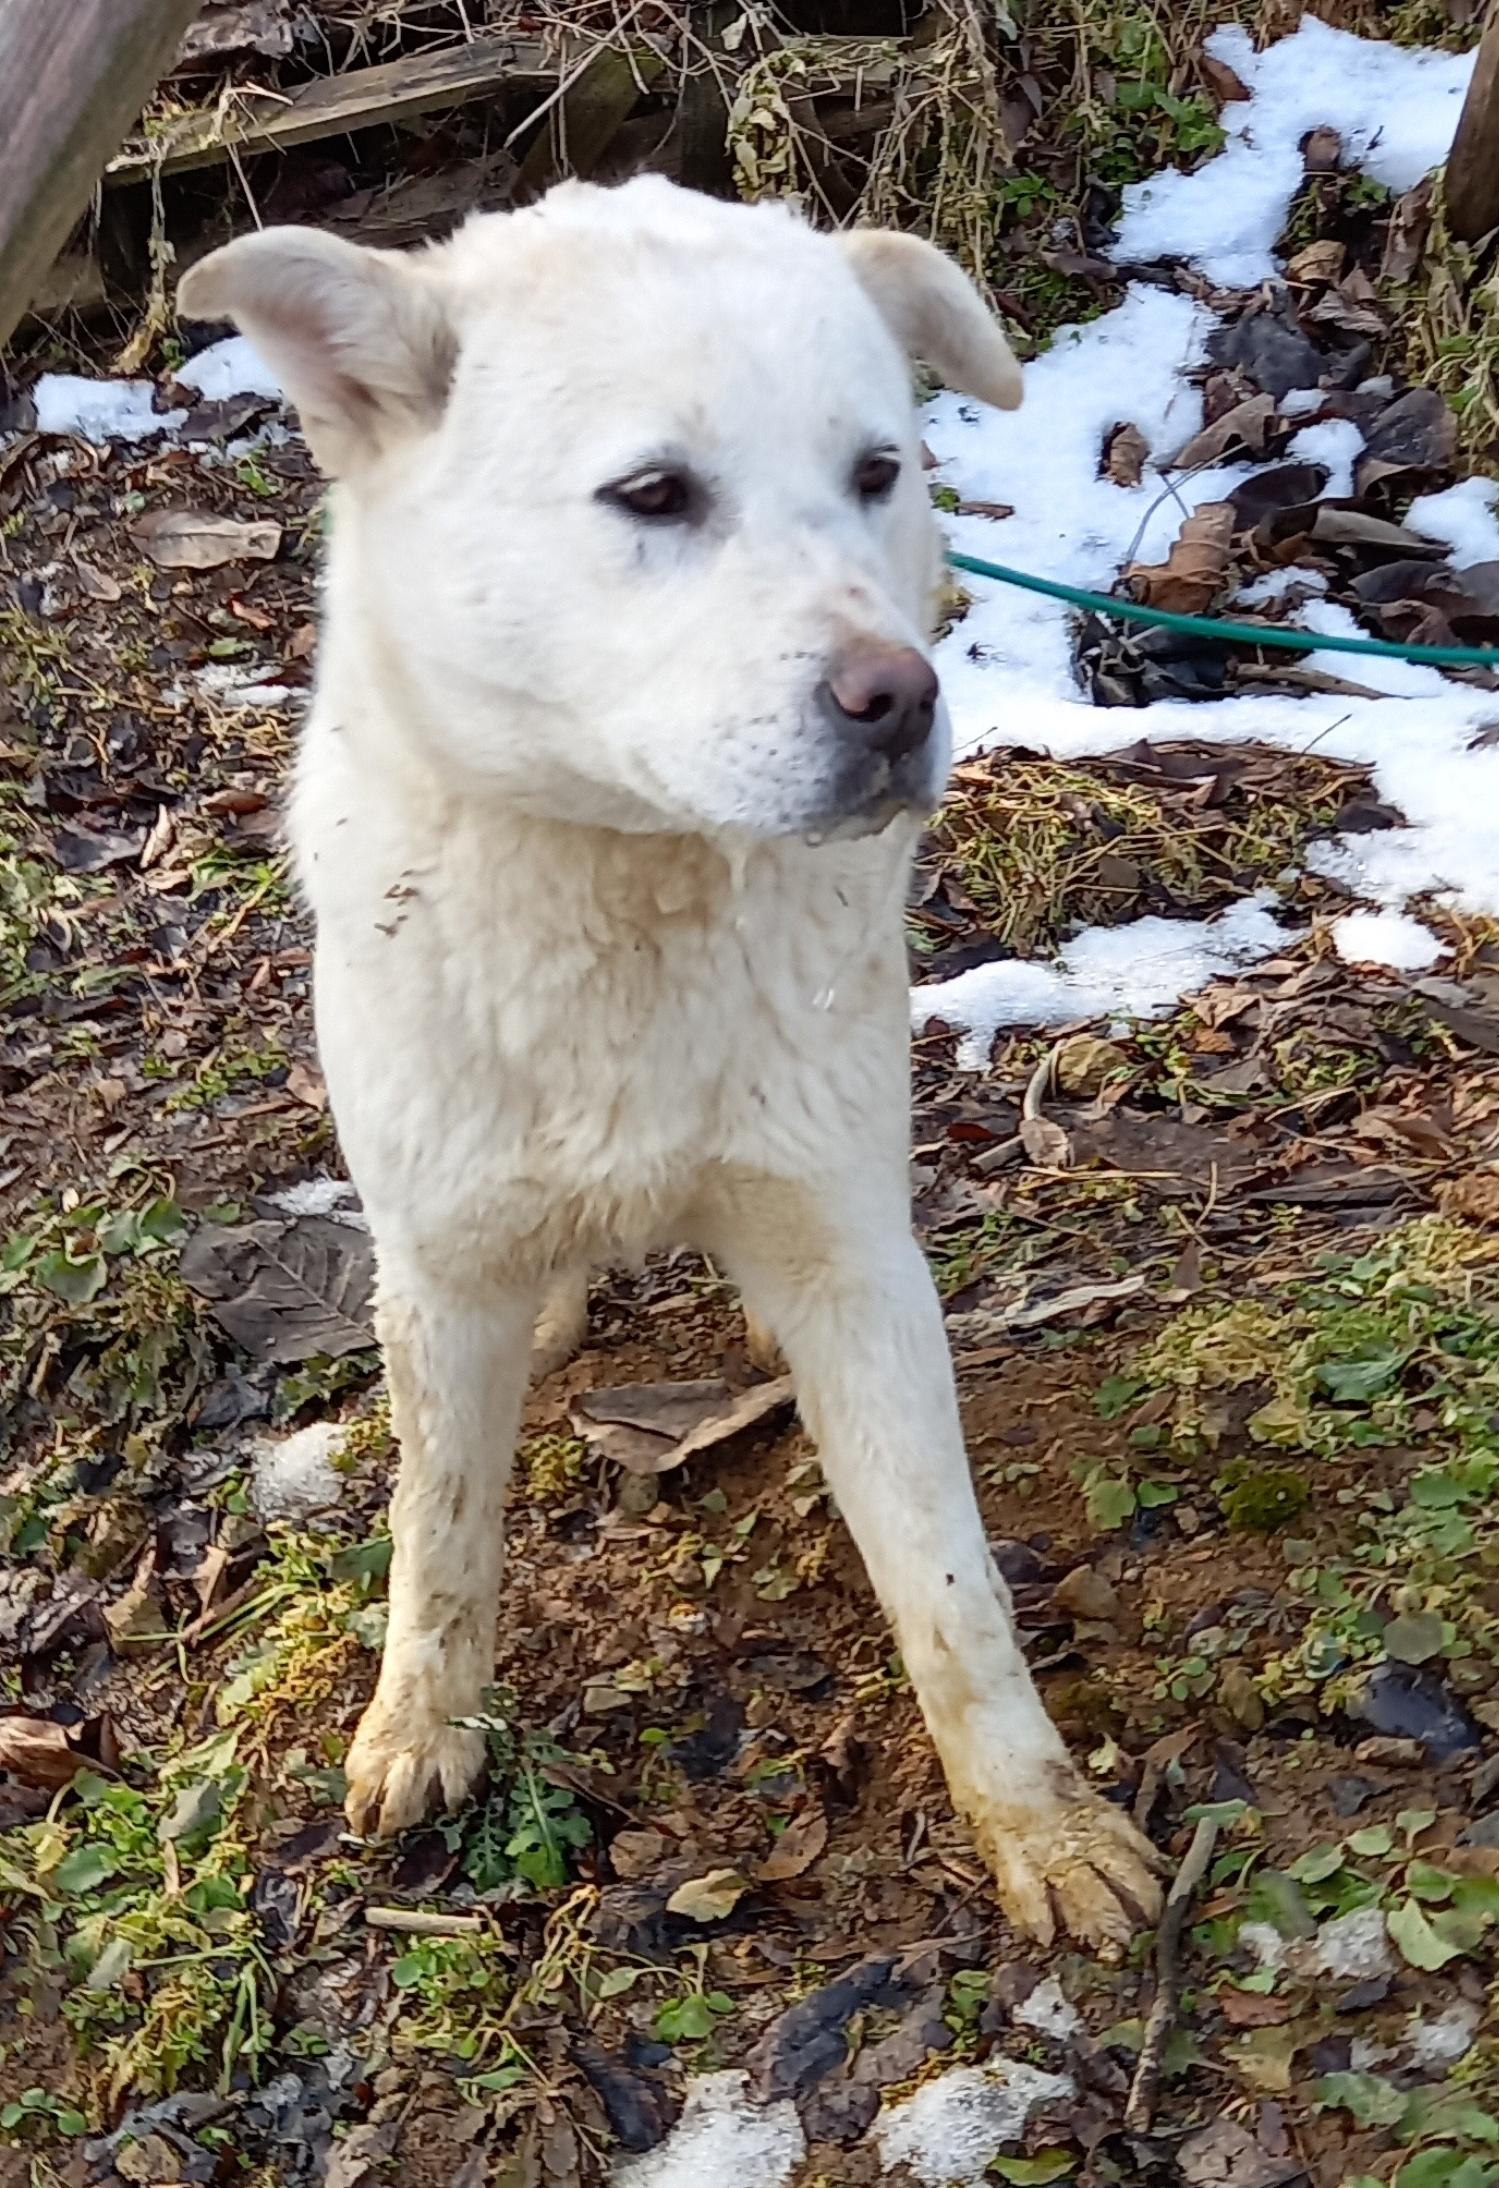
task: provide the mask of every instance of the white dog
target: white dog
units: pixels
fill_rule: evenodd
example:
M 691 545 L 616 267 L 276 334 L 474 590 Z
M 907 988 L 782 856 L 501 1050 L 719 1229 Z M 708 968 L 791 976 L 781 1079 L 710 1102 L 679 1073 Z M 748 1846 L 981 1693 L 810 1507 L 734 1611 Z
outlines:
M 321 467 L 337 481 L 320 675 L 291 808 L 296 857 L 317 921 L 316 1018 L 333 1113 L 379 1249 L 381 1331 L 401 1452 L 388 1637 L 378 1685 L 347 1760 L 353 1824 L 393 1832 L 470 1789 L 483 1760 L 480 1734 L 460 1727 L 492 1671 L 506 1478 L 533 1349 L 556 1359 L 581 1335 L 587 1268 L 675 1239 L 711 1254 L 785 1353 L 833 1490 L 887 1613 L 948 1777 L 1016 1925 L 1043 1941 L 1059 1927 L 1112 1949 L 1160 1905 L 1147 1842 L 1082 1783 L 1032 1687 L 972 1493 L 938 1300 L 910 1227 L 904 894 L 917 830 L 945 783 L 948 735 L 926 649 L 941 566 L 913 417 L 910 356 L 986 403 L 1016 405 L 1020 371 L 968 281 L 930 245 L 894 234 L 819 235 L 784 207 L 723 205 L 647 178 L 612 191 L 568 183 L 525 212 L 475 218 L 449 243 L 409 256 L 369 251 L 311 230 L 273 229 L 214 252 L 183 281 L 184 314 L 237 321 L 280 373 Z

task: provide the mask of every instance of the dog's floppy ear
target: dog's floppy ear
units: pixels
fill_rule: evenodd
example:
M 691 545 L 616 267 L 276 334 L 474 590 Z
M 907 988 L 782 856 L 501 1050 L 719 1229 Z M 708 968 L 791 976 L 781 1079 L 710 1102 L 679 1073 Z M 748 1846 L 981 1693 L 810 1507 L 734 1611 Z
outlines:
M 949 386 L 999 408 L 1012 409 L 1021 404 L 1023 388 L 1021 370 L 996 322 L 965 275 L 933 245 L 919 238 L 893 231 L 856 230 L 839 238 L 854 273 L 908 354 L 931 365 Z
M 297 407 L 309 445 L 324 472 L 341 477 L 401 434 L 435 420 L 445 400 L 457 345 L 437 273 L 402 254 L 364 248 L 312 228 L 272 227 L 217 249 L 189 270 L 178 288 L 178 312 L 184 318 L 233 321 L 260 349 Z

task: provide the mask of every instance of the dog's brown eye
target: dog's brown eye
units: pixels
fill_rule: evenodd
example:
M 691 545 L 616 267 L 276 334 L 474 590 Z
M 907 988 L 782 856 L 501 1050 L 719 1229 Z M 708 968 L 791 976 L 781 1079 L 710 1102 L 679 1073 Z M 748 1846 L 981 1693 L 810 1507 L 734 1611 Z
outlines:
M 692 480 L 686 473 L 672 470 L 648 471 L 601 488 L 601 496 L 639 518 L 660 522 L 686 519 L 694 513 L 697 499 Z
M 874 452 L 863 457 L 855 470 L 854 483 L 855 489 L 861 499 L 867 501 L 883 499 L 891 491 L 900 472 L 900 461 L 893 455 L 883 452 Z

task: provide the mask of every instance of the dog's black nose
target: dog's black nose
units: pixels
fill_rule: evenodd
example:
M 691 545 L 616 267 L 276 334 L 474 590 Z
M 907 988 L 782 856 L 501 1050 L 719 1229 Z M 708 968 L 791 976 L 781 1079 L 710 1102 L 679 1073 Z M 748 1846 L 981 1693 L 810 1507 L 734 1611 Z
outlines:
M 846 739 L 858 739 L 866 750 L 894 763 L 918 751 L 932 731 L 939 685 L 931 664 L 915 649 L 874 640 L 862 640 L 849 645 L 832 666 L 816 695 L 825 717 Z

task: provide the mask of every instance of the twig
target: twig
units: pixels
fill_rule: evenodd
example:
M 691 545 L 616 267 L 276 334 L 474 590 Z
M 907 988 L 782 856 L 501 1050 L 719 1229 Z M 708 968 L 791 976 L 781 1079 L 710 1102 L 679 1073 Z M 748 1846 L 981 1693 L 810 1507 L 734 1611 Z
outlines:
M 364 1919 L 369 1928 L 418 1936 L 443 1937 L 483 1933 L 491 1926 L 478 1914 L 453 1913 L 395 1907 L 367 1907 L 364 1911 Z
M 1045 1101 L 1052 1087 L 1061 1042 L 1054 1044 L 1034 1070 L 1025 1090 L 1022 1103 L 1021 1116 L 1023 1122 L 1041 1118 Z
M 1218 1818 L 1204 1817 L 1198 1822 L 1194 1836 L 1170 1889 L 1156 1940 L 1156 1989 L 1144 2029 L 1142 2046 L 1124 2113 L 1125 2128 L 1133 2134 L 1148 2132 L 1154 2115 L 1166 2046 L 1175 2020 L 1180 1946 L 1189 1906 L 1212 1857 L 1219 1830 Z

